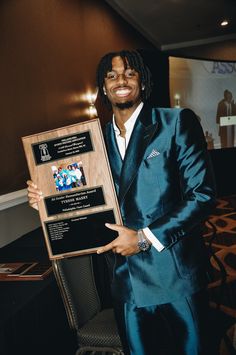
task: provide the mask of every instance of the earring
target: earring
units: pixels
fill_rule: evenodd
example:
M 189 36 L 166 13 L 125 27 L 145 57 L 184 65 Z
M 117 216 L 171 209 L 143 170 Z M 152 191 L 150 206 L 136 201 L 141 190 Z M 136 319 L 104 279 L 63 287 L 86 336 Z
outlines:
M 104 86 L 103 89 L 104 95 L 108 95 L 107 94 Z
M 145 90 L 145 86 L 143 85 L 142 84 L 141 90 L 144 91 Z

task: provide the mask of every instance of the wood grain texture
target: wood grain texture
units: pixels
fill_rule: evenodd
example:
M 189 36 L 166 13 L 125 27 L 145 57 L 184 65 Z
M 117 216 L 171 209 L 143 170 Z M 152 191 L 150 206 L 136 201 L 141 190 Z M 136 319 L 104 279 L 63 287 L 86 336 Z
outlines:
M 108 159 L 99 119 L 94 119 L 88 121 L 28 136 L 22 138 L 22 140 L 29 169 L 31 178 L 37 185 L 39 189 L 43 192 L 43 198 L 39 205 L 39 212 L 48 251 L 50 259 L 65 257 L 88 253 L 92 252 L 96 252 L 97 248 L 86 250 L 73 251 L 57 255 L 53 255 L 44 222 L 58 221 L 62 219 L 73 218 L 103 211 L 112 210 L 114 211 L 115 220 L 117 224 L 122 224 L 122 222 Z M 33 152 L 32 145 L 57 139 L 89 131 L 92 143 L 93 150 L 76 155 L 57 160 L 49 161 L 39 165 L 36 164 L 35 157 Z M 101 186 L 105 197 L 105 204 L 93 207 L 65 212 L 55 215 L 49 217 L 45 205 L 45 198 L 52 196 L 69 195 L 80 191 L 84 191 L 98 187 Z M 65 191 L 56 191 L 56 187 L 53 175 L 52 166 L 65 167 L 71 164 L 81 162 L 86 181 L 86 185 L 82 185 Z

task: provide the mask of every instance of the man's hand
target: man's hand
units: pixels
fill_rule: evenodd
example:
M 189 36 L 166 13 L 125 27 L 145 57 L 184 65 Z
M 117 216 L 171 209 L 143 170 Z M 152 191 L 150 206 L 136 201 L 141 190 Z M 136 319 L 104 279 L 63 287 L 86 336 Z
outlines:
M 42 198 L 42 192 L 38 189 L 36 184 L 32 183 L 34 182 L 30 180 L 27 181 L 28 189 L 27 187 L 28 194 L 28 198 L 30 206 L 35 209 L 38 210 L 38 203 Z
M 138 235 L 137 231 L 128 228 L 121 225 L 113 224 L 106 223 L 105 225 L 109 228 L 118 232 L 119 236 L 110 243 L 102 247 L 97 250 L 97 254 L 100 254 L 111 250 L 115 253 L 122 254 L 120 255 L 126 256 L 130 256 L 139 253 L 140 251 L 138 247 Z

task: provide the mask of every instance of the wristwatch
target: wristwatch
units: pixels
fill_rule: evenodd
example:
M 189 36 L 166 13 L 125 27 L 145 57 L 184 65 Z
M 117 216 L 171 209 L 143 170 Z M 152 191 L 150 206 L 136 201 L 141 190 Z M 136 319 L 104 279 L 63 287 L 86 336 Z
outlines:
M 151 247 L 151 243 L 150 245 L 147 239 L 146 239 L 142 230 L 138 230 L 138 247 L 140 251 L 144 252 L 148 251 Z

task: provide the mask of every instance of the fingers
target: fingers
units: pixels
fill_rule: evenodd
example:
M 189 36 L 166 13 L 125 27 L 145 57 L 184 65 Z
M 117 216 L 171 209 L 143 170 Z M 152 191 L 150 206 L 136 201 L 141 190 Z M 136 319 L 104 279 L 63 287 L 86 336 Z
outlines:
M 43 195 L 41 190 L 39 190 L 36 184 L 29 180 L 30 181 L 27 181 L 28 188 L 27 189 L 28 193 L 28 197 L 33 197 L 37 198 L 38 197 L 40 201 L 41 198 L 39 197 Z
M 124 226 L 115 224 L 105 223 L 105 226 L 110 229 L 115 231 L 119 234 L 117 238 L 115 239 L 110 243 L 97 249 L 97 254 L 101 254 L 112 250 L 115 253 L 120 254 L 123 256 L 128 256 L 133 255 L 138 253 L 139 251 L 137 240 L 137 231 L 128 228 Z
M 102 247 L 101 247 L 97 250 L 97 254 L 101 254 L 107 252 L 111 250 L 115 253 L 117 252 L 117 245 L 115 243 L 116 239 L 110 243 Z M 110 229 L 114 230 L 118 232 L 122 230 L 124 227 L 120 225 L 115 224 L 105 223 L 105 226 Z
M 102 247 L 101 247 L 97 250 L 97 254 L 101 254 L 108 251 L 113 250 L 115 253 L 116 251 L 114 245 L 114 243 L 112 242 L 108 244 Z
M 39 202 L 34 202 L 36 201 L 32 199 L 28 201 L 30 202 L 29 203 L 30 207 L 34 208 L 35 210 L 39 210 L 38 203 Z
M 28 198 L 30 206 L 38 210 L 38 203 L 42 198 L 43 196 L 42 191 L 40 191 L 37 187 L 37 186 L 33 181 L 29 180 L 27 181 L 28 189 L 27 187 L 28 194 Z
M 29 180 L 26 182 L 29 187 L 32 187 L 37 188 L 37 185 L 35 184 L 34 183 L 32 180 Z
M 105 222 L 105 226 L 110 229 L 113 230 L 118 231 L 116 232 L 120 232 L 125 229 L 125 227 L 121 225 L 106 223 Z

